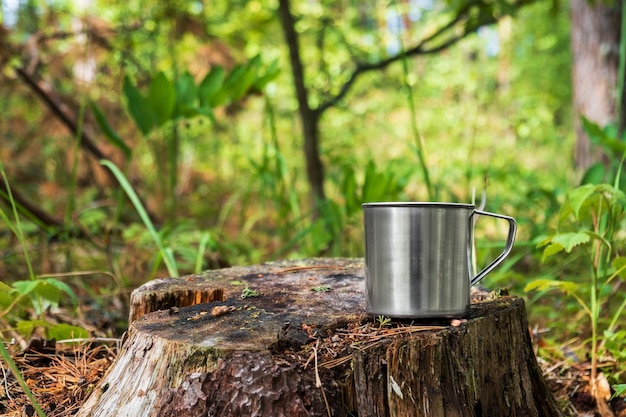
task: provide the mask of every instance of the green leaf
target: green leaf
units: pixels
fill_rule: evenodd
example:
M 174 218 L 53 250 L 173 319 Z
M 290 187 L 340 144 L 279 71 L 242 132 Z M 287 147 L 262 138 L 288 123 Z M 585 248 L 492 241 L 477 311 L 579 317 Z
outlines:
M 352 166 L 347 165 L 342 168 L 343 173 L 340 188 L 341 186 L 341 195 L 344 195 L 346 210 L 348 215 L 357 212 L 360 208 L 360 204 L 357 193 L 357 183 L 354 170 Z
M 593 143 L 600 144 L 602 143 L 606 136 L 602 128 L 596 123 L 591 121 L 585 117 L 581 115 L 581 121 L 582 127 L 584 131 L 588 136 Z
M 581 185 L 590 184 L 598 184 L 603 182 L 605 178 L 606 173 L 606 169 L 603 163 L 596 163 L 587 169 L 583 176 L 581 180 Z
M 237 75 L 237 77 L 232 80 L 227 77 L 226 84 L 231 88 L 231 101 L 234 102 L 244 97 L 248 92 L 258 78 L 258 73 L 261 63 L 260 55 L 257 55 L 249 61 L 247 65 L 243 66 L 244 70 Z
M 562 233 L 555 235 L 552 239 L 552 243 L 561 245 L 566 252 L 570 253 L 574 247 L 583 244 L 588 243 L 591 239 L 590 235 L 586 232 L 571 232 L 567 233 Z
M 19 333 L 27 337 L 30 337 L 36 328 L 46 328 L 51 324 L 44 320 L 34 319 L 36 320 L 24 320 L 20 321 L 16 324 L 16 328 Z
M 10 286 L 0 281 L 0 310 L 6 308 L 11 305 L 15 298 L 16 294 L 16 290 Z
M 67 324 L 67 323 L 58 324 L 52 325 L 47 328 L 47 337 L 50 339 L 60 340 L 73 339 L 87 338 L 90 336 L 88 331 L 80 327 Z
M 264 74 L 260 76 L 254 81 L 253 86 L 256 90 L 261 91 L 266 85 L 272 81 L 277 78 L 280 73 L 280 68 L 278 64 L 278 60 L 276 59 L 266 68 Z
M 371 159 L 366 166 L 365 177 L 362 189 L 362 198 L 364 202 L 373 202 L 385 200 L 384 195 L 384 180 L 377 171 L 374 163 Z
M 622 395 L 626 393 L 626 384 L 617 384 L 612 386 L 614 393 L 611 398 L 611 400 Z
M 148 101 L 155 118 L 156 126 L 159 127 L 171 120 L 176 104 L 176 91 L 174 85 L 166 76 L 163 72 L 159 72 L 156 77 L 153 78 L 151 82 L 148 94 Z
M 202 81 L 199 86 L 198 92 L 200 104 L 201 107 L 211 108 L 221 104 L 222 103 L 215 103 L 215 95 L 221 90 L 225 76 L 225 71 L 223 67 L 219 66 L 213 66 Z
M 49 278 L 45 279 L 46 283 L 67 294 L 70 298 L 74 306 L 77 307 L 79 303 L 78 299 L 75 294 L 73 290 L 65 283 L 54 278 Z
M 143 135 L 147 136 L 156 124 L 154 116 L 148 101 L 132 83 L 129 77 L 125 75 L 123 83 L 123 91 L 127 101 L 128 109 L 137 126 Z
M 604 197 L 609 204 L 610 207 L 613 208 L 617 206 L 622 208 L 626 207 L 626 195 L 621 189 L 617 188 L 610 184 L 605 183 L 596 185 L 596 191 Z
M 539 291 L 546 291 L 552 289 L 557 289 L 561 291 L 566 294 L 573 294 L 578 290 L 579 286 L 577 283 L 570 281 L 565 281 L 542 279 L 538 279 L 531 282 L 525 286 L 524 291 L 529 292 L 534 290 Z
M 582 127 L 592 143 L 603 147 L 615 155 L 621 155 L 626 149 L 626 143 L 618 139 L 617 130 L 613 125 L 609 124 L 602 128 L 597 124 L 584 117 L 581 117 Z
M 580 211 L 582 206 L 587 202 L 589 198 L 593 196 L 596 191 L 596 185 L 592 184 L 588 184 L 578 187 L 568 194 L 568 201 L 572 208 L 574 216 L 578 219 L 580 216 Z
M 174 114 L 174 118 L 192 117 L 198 114 L 196 107 L 196 103 L 199 89 L 195 84 L 195 81 L 192 75 L 186 71 L 182 76 L 177 79 L 175 84 L 176 96 L 176 108 Z
M 101 111 L 95 102 L 91 101 L 90 103 L 90 107 L 98 124 L 109 141 L 114 146 L 122 151 L 127 159 L 130 159 L 132 151 L 124 142 L 121 138 L 110 125 Z
M 27 295 L 36 289 L 38 285 L 39 285 L 41 281 L 37 280 L 31 280 L 27 281 L 17 281 L 13 283 L 13 288 L 14 288 L 23 296 Z
M 48 303 L 43 305 L 45 306 L 50 305 L 57 306 L 61 298 L 61 290 L 56 286 L 52 284 L 45 280 L 39 280 L 39 284 L 33 293 L 40 297 Z M 38 302 L 40 300 L 35 300 Z
M 564 249 L 562 245 L 557 243 L 550 243 L 544 250 L 542 256 L 542 262 L 545 262 L 546 259 L 551 256 L 561 252 Z

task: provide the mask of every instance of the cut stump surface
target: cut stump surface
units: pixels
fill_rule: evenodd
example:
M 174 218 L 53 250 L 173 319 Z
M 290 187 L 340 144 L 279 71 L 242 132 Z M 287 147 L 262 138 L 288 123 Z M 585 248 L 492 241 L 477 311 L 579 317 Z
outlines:
M 155 280 L 135 290 L 131 297 L 130 327 L 118 358 L 79 412 L 78 416 L 381 416 L 561 416 L 544 380 L 532 350 L 523 300 L 513 297 L 497 297 L 487 293 L 473 300 L 469 317 L 458 326 L 451 326 L 449 321 L 392 321 L 368 317 L 364 310 L 364 272 L 362 259 L 309 259 L 223 269 L 185 277 Z

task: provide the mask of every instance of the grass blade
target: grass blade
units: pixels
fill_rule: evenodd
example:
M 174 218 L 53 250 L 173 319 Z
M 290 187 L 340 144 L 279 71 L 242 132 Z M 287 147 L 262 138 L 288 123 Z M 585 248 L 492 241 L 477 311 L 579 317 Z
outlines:
M 172 277 L 177 277 L 179 276 L 177 268 L 171 249 L 165 247 L 159 235 L 139 198 L 130 184 L 124 175 L 115 164 L 107 160 L 101 160 L 100 164 L 111 170 L 132 203 L 144 224 L 158 248 L 169 273 Z
M 3 342 L 0 339 L 0 355 L 9 368 L 29 399 L 33 407 L 36 411 L 39 417 L 46 417 L 46 415 L 41 408 L 33 394 L 30 390 L 25 381 L 22 375 L 5 346 Z

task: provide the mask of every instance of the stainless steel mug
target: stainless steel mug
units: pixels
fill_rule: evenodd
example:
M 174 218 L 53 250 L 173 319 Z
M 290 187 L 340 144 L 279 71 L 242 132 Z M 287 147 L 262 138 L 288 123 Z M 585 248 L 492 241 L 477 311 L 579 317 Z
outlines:
M 391 203 L 363 203 L 365 239 L 366 310 L 369 314 L 403 318 L 444 317 L 457 317 L 466 315 L 469 311 L 470 301 L 470 288 L 502 262 L 512 249 L 516 230 L 516 221 L 511 217 L 482 211 L 469 204 L 419 202 L 409 203 Z M 474 219 L 478 214 L 506 220 L 508 224 L 508 235 L 504 251 L 477 275 L 472 265 L 474 241 Z

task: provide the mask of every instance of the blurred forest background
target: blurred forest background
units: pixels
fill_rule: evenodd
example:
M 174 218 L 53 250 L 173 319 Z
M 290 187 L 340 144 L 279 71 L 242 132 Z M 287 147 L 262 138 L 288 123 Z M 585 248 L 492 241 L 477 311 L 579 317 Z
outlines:
M 49 338 L 94 331 L 54 316 L 55 308 L 73 305 L 109 313 L 122 308 L 130 290 L 151 279 L 282 258 L 364 256 L 361 203 L 375 201 L 442 201 L 485 204 L 485 210 L 514 216 L 519 224 L 515 249 L 504 264 L 482 282 L 527 298 L 530 321 L 545 356 L 602 362 L 616 392 L 625 381 L 622 348 L 626 338 L 622 315 L 626 304 L 623 214 L 626 203 L 620 181 L 624 149 L 623 124 L 624 36 L 621 2 L 432 0 L 361 1 L 293 0 L 126 0 L 2 0 L 0 34 L 0 158 L 2 170 L 0 237 L 0 332 L 7 337 L 44 331 Z M 501 252 L 505 238 L 497 221 L 481 220 L 477 238 L 479 264 Z M 123 315 L 107 332 L 114 335 L 125 327 Z

